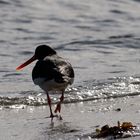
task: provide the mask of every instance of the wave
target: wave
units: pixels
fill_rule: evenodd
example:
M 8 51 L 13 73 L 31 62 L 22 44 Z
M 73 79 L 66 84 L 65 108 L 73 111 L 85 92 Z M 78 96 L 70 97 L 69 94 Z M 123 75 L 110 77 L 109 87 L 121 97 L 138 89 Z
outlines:
M 136 96 L 140 95 L 140 77 L 113 77 L 115 78 L 110 78 L 106 80 L 102 80 L 96 81 L 97 80 L 91 81 L 86 81 L 80 86 L 68 88 L 65 93 L 65 99 L 63 103 L 65 104 L 70 103 L 74 103 L 87 101 L 91 101 L 103 99 L 112 99 L 125 97 Z M 24 91 L 20 93 L 19 98 L 16 93 L 16 97 L 7 97 L 1 96 L 0 99 L 0 106 L 6 107 L 9 106 L 16 105 L 20 105 L 37 106 L 48 105 L 46 96 L 42 93 L 44 92 L 39 93 L 32 91 L 28 91 L 26 92 Z M 57 93 L 50 93 L 50 95 L 52 99 L 53 104 L 55 104 L 59 102 L 59 97 L 61 96 Z

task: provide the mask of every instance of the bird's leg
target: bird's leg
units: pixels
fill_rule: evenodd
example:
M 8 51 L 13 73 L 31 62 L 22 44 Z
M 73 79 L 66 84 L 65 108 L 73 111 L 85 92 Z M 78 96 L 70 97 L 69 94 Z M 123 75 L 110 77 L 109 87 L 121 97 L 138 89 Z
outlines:
M 53 119 L 54 116 L 52 112 L 51 103 L 51 99 L 50 99 L 48 91 L 47 93 L 46 91 L 48 103 L 50 110 L 50 117 Z
M 64 91 L 62 91 L 62 95 L 61 95 L 59 103 L 58 103 L 54 112 L 56 113 L 59 112 L 60 114 L 61 108 L 61 103 L 63 102 L 64 98 Z

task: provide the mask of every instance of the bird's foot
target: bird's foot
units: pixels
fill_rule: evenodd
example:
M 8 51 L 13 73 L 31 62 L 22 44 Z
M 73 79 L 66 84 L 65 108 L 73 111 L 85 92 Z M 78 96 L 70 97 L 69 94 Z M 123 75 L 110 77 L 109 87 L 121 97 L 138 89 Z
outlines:
M 61 104 L 59 104 L 61 103 L 57 104 L 55 111 L 54 110 L 55 113 L 59 112 L 60 114 L 61 108 Z
M 62 116 L 60 115 L 55 114 L 57 115 L 55 115 L 51 114 L 50 117 L 52 122 L 54 117 L 55 117 L 59 120 L 63 120 Z
M 62 116 L 60 114 L 58 117 L 59 120 L 63 120 Z
M 51 118 L 51 120 L 54 120 L 52 119 L 56 117 L 57 118 L 60 117 L 56 114 L 57 115 L 52 114 L 50 114 L 50 116 L 44 118 Z
M 56 115 L 52 114 L 51 113 L 50 118 L 54 119 L 52 118 L 56 117 L 57 118 L 58 117 L 57 113 Z
M 63 120 L 62 116 L 57 114 L 54 115 L 53 112 L 52 115 L 51 113 L 49 117 L 44 117 L 47 118 L 51 118 L 51 120 L 52 122 L 54 118 L 57 118 L 59 120 Z

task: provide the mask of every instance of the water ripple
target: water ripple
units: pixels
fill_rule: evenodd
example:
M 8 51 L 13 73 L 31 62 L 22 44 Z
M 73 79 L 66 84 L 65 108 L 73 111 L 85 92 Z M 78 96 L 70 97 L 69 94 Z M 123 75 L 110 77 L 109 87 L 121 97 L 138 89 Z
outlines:
M 0 0 L 0 6 L 3 5 L 9 5 L 11 3 L 5 0 Z
M 95 81 L 97 80 L 91 81 L 85 81 L 84 85 L 82 87 L 82 85 L 78 87 L 72 88 L 68 88 L 65 93 L 65 99 L 63 103 L 68 104 L 66 103 L 71 103 L 89 101 L 99 100 L 102 99 L 119 98 L 131 96 L 136 96 L 140 95 L 140 78 L 136 77 L 122 77 L 118 78 L 113 78 L 103 81 Z M 19 105 L 24 104 L 22 105 L 38 106 L 45 105 L 49 104 L 47 102 L 46 95 L 42 92 L 26 91 L 27 92 L 24 91 L 19 94 L 19 96 L 18 98 L 16 93 L 16 97 L 9 97 L 1 96 L 0 99 L 0 104 L 1 106 L 14 105 Z M 59 102 L 60 95 L 57 93 L 58 94 L 51 93 L 50 95 L 52 99 L 52 102 L 55 104 Z

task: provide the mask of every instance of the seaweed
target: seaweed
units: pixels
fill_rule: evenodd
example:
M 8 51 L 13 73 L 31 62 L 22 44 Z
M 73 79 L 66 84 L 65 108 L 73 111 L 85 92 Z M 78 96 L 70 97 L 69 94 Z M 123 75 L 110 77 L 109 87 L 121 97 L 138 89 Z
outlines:
M 118 120 L 117 126 L 115 126 L 109 127 L 109 126 L 108 124 L 103 126 L 103 127 L 100 128 L 102 129 L 96 129 L 96 135 L 94 135 L 94 139 L 95 137 L 98 138 L 104 138 L 109 136 L 113 136 L 115 138 L 119 138 L 130 137 L 132 131 L 133 132 L 134 132 L 136 128 L 136 126 L 131 123 L 133 122 L 123 122 L 121 125 L 119 121 Z M 123 135 L 125 134 L 129 133 L 128 134 L 130 135 Z

